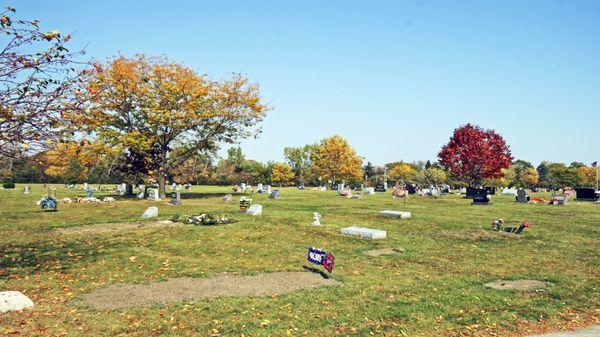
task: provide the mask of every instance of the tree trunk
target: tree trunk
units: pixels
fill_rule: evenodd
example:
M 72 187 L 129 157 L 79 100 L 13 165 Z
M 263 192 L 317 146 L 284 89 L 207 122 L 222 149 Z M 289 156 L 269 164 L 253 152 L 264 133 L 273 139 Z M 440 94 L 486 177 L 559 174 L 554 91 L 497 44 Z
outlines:
M 161 199 L 167 198 L 166 197 L 165 180 L 165 176 L 164 171 L 161 167 L 159 170 L 158 185 L 159 183 L 159 194 Z

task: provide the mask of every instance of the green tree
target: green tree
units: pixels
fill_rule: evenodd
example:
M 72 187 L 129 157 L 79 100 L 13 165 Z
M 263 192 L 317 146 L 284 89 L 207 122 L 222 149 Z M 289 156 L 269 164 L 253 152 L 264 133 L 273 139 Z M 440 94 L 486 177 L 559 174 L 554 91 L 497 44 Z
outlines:
M 551 183 L 549 167 L 547 162 L 543 161 L 537 166 L 536 170 L 538 173 L 539 179 L 539 186 L 544 187 L 550 187 Z
M 302 147 L 288 147 L 284 148 L 284 155 L 288 164 L 291 168 L 295 175 L 296 182 L 299 184 L 305 184 L 307 174 L 309 173 L 312 167 L 311 157 L 313 151 L 314 145 L 306 145 Z

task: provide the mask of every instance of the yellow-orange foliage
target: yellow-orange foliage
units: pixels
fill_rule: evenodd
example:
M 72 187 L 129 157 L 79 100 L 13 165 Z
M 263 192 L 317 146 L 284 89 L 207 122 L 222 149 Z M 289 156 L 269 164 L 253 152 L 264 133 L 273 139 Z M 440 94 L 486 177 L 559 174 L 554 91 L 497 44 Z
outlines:
M 535 186 L 538 184 L 539 180 L 539 175 L 536 169 L 530 167 L 522 171 L 519 176 L 519 179 L 523 185 L 528 186 Z
M 291 168 L 288 164 L 284 163 L 275 163 L 272 169 L 272 178 L 275 183 L 279 183 L 282 186 L 287 185 L 294 179 L 295 175 Z
M 361 165 L 362 167 L 362 158 L 356 154 L 356 151 L 351 147 L 345 139 L 338 135 L 335 135 L 331 137 L 323 139 L 315 148 L 313 152 L 313 166 L 317 173 L 322 179 L 335 181 L 346 180 L 351 181 L 356 180 L 360 180 L 362 177 Z

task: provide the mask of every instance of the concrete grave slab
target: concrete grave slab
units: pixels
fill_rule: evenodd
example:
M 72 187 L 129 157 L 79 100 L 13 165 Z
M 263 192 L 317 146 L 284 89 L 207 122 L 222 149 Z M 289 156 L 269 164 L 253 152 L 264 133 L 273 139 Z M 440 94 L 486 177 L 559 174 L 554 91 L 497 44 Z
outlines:
M 377 239 L 383 239 L 387 237 L 387 232 L 382 230 L 373 229 L 353 226 L 351 227 L 341 228 L 341 234 L 356 236 L 364 238 Z

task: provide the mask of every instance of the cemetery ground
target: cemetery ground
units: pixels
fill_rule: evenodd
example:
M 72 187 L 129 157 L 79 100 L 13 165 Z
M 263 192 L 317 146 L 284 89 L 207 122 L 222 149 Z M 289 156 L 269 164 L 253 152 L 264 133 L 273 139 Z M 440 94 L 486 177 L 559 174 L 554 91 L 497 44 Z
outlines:
M 517 336 L 594 324 L 600 318 L 598 251 L 600 204 L 572 201 L 566 206 L 515 203 L 513 196 L 494 195 L 489 206 L 471 206 L 471 201 L 455 194 L 434 199 L 415 195 L 408 199 L 392 199 L 390 192 L 349 199 L 337 196 L 337 192 L 282 188 L 281 200 L 268 200 L 267 195 L 252 194 L 253 203 L 263 204 L 263 214 L 255 217 L 239 212 L 238 201 L 241 194 L 234 193 L 233 203 L 223 202 L 222 196 L 232 191 L 229 187 L 194 187 L 194 192 L 182 192 L 183 205 L 173 206 L 160 202 L 119 198 L 113 203 L 59 204 L 59 212 L 43 212 L 34 204 L 46 192 L 41 185 L 32 185 L 31 194 L 24 195 L 20 186 L 13 190 L 0 190 L 0 290 L 20 290 L 34 301 L 34 308 L 0 314 L 0 335 L 82 336 L 269 336 L 395 335 L 420 336 Z M 283 293 L 210 297 L 132 307 L 96 308 L 85 296 L 113 285 L 156 285 L 158 281 L 252 276 L 263 277 L 268 273 L 289 272 L 290 278 L 305 270 L 307 248 L 319 246 L 336 255 L 331 284 Z M 238 220 L 231 224 L 212 226 L 126 226 L 122 229 L 101 231 L 58 231 L 83 225 L 126 224 L 140 220 L 140 215 L 149 206 L 158 206 L 160 221 L 175 215 L 207 212 Z M 546 287 L 526 291 L 490 289 L 484 284 L 499 280 L 536 280 L 548 283 Z M 356 226 L 387 230 L 387 239 L 371 240 L 340 235 L 341 227 Z M 511 227 L 526 219 L 532 226 L 519 235 L 491 231 L 491 221 L 502 217 Z M 388 209 L 412 212 L 411 219 L 381 218 L 377 212 Z M 65 189 L 57 185 L 57 198 L 85 196 L 85 191 Z M 311 226 L 313 212 L 320 212 L 322 226 Z M 160 296 L 159 289 L 146 293 L 146 297 Z M 114 303 L 125 300 L 124 296 L 115 292 Z M 392 254 L 364 254 L 377 249 Z M 109 196 L 108 192 L 95 192 L 95 197 Z

